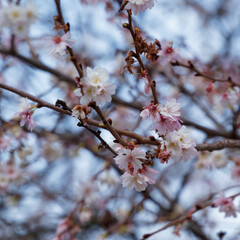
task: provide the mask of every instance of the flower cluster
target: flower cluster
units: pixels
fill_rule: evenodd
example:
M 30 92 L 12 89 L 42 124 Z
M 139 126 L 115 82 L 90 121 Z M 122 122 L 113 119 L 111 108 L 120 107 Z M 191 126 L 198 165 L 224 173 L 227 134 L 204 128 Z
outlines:
M 238 210 L 234 205 L 233 200 L 233 198 L 229 198 L 225 197 L 223 193 L 218 197 L 218 198 L 214 200 L 214 207 L 220 207 L 219 211 L 225 213 L 225 217 L 229 217 L 234 216 L 232 217 L 237 217 L 237 213 L 235 212 L 239 212 L 239 208 Z
M 16 36 L 20 38 L 24 38 L 27 37 L 28 32 L 31 25 L 33 23 L 37 20 L 37 16 L 38 12 L 36 7 L 33 4 L 29 3 L 25 6 L 20 6 L 13 4 L 11 4 L 7 7 L 0 9 L 0 17 L 1 15 L 0 22 L 0 28 L 7 27 L 11 29 L 12 33 Z
M 153 177 L 157 172 L 158 174 L 157 170 L 148 167 L 148 164 L 146 163 L 147 159 L 145 159 L 145 153 L 140 149 L 136 147 L 132 149 L 130 149 L 122 148 L 117 151 L 118 154 L 115 158 L 116 163 L 119 167 L 121 169 L 125 171 L 125 172 L 121 177 L 123 187 L 125 187 L 130 190 L 134 188 L 138 191 L 144 191 L 149 183 L 154 185 L 155 181 Z
M 137 15 L 139 11 L 144 11 L 148 8 L 151 9 L 154 5 L 154 0 L 129 0 L 127 5 L 126 8 L 127 9 L 131 9 L 135 15 Z
M 197 156 L 197 151 L 195 148 L 196 144 L 188 131 L 185 126 L 182 127 L 180 118 L 181 112 L 180 114 L 181 104 L 177 103 L 175 99 L 172 99 L 164 105 L 158 104 L 154 104 L 153 102 L 142 111 L 140 115 L 143 119 L 150 118 L 155 124 L 153 128 L 164 140 L 163 148 L 156 149 L 156 153 L 158 158 L 160 159 L 161 163 L 167 162 L 170 157 L 176 160 L 185 159 L 183 160 L 188 161 L 191 156 Z
M 181 112 L 180 114 L 180 109 L 181 107 L 179 103 L 177 103 L 175 99 L 172 99 L 164 105 L 154 104 L 153 102 L 143 110 L 140 114 L 141 117 L 145 119 L 149 117 L 150 117 L 151 120 L 155 122 L 155 124 L 154 129 L 158 131 L 158 133 L 162 135 L 173 131 L 181 128 L 180 119 L 179 119 Z
M 54 36 L 56 37 L 50 36 L 45 36 L 44 39 L 46 47 L 50 47 L 49 54 L 55 55 L 59 55 L 58 54 L 62 56 L 66 54 L 66 51 L 67 47 L 72 47 L 72 46 L 75 42 L 74 40 L 70 39 L 70 33 L 69 31 L 61 37 L 59 36 Z
M 108 71 L 104 68 L 99 67 L 95 67 L 92 69 L 88 67 L 86 70 L 86 73 L 82 83 L 79 88 L 74 91 L 74 94 L 81 97 L 80 102 L 80 104 L 86 105 L 92 101 L 95 101 L 97 105 L 101 106 L 105 104 L 105 102 L 111 102 L 112 98 L 111 95 L 115 94 L 116 85 L 107 81 L 109 77 Z
M 20 126 L 23 127 L 27 122 L 28 124 L 28 130 L 32 131 L 34 127 L 37 123 L 32 117 L 33 114 L 36 109 L 36 106 L 32 105 L 29 105 L 28 102 L 27 98 L 23 99 L 20 99 L 19 109 L 18 116 L 20 119 Z
M 210 169 L 213 167 L 218 168 L 222 168 L 226 166 L 227 164 L 227 156 L 224 149 L 220 151 L 214 151 L 210 153 L 208 152 L 202 152 L 199 156 L 198 160 L 196 163 L 196 167 L 199 168 L 203 168 Z

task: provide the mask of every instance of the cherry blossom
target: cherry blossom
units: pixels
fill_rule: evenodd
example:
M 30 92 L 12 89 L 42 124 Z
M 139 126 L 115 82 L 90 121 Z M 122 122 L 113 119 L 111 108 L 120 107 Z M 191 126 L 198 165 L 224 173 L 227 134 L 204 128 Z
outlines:
M 144 168 L 144 169 L 139 171 L 136 173 L 125 172 L 121 177 L 123 187 L 126 187 L 128 190 L 132 190 L 134 187 L 138 192 L 143 191 L 146 189 L 148 184 L 154 184 L 155 182 L 153 176 L 158 173 L 158 171 L 154 169 L 150 168 Z
M 0 133 L 0 151 L 3 151 L 7 149 L 11 146 L 11 138 L 7 136 L 2 136 Z
M 140 114 L 140 116 L 144 119 L 145 119 L 149 117 L 151 117 L 149 118 L 153 121 L 160 119 L 158 104 L 155 105 L 152 101 L 148 106 L 144 108 L 144 109 Z
M 125 172 L 121 177 L 123 187 L 125 187 L 129 190 L 132 190 L 134 188 L 139 192 L 145 190 L 148 184 L 148 181 L 150 181 L 148 177 L 139 173 L 132 174 L 128 172 Z
M 11 29 L 11 30 L 15 35 L 16 36 L 20 38 L 24 38 L 27 37 L 28 32 L 31 25 L 33 23 L 37 20 L 38 16 L 38 11 L 36 7 L 31 3 L 29 3 L 25 6 L 21 6 L 13 4 L 11 4 L 8 6 L 0 10 L 1 19 L 0 22 L 0 28 L 7 27 Z
M 184 125 L 180 130 L 177 131 L 175 130 L 167 135 L 166 138 L 166 143 L 167 149 L 170 153 L 171 151 L 171 158 L 175 159 L 176 160 L 185 159 L 183 160 L 188 161 L 191 156 L 195 156 L 198 154 L 196 149 L 195 148 L 196 144 L 194 140 L 192 138 L 188 130 Z
M 33 114 L 36 108 L 35 106 L 31 105 L 28 104 L 28 102 L 27 98 L 23 99 L 20 99 L 19 109 L 18 116 L 20 119 L 20 126 L 22 127 L 26 124 L 28 124 L 28 130 L 32 131 L 34 127 L 37 123 L 32 117 Z
M 148 8 L 151 9 L 154 5 L 154 0 L 129 0 L 128 5 L 127 3 L 126 9 L 131 9 L 135 15 L 137 15 L 139 11 L 144 11 Z
M 160 113 L 163 117 L 173 121 L 178 121 L 181 114 L 180 111 L 181 107 L 180 103 L 178 103 L 177 104 L 176 99 L 171 99 L 171 100 L 167 102 L 163 107 L 163 105 L 159 105 L 159 111 Z
M 211 160 L 213 165 L 217 168 L 221 168 L 226 166 L 227 164 L 227 158 L 226 154 L 224 150 L 220 151 L 215 151 L 211 153 L 209 157 L 210 157 Z
M 234 216 L 232 217 L 237 217 L 237 213 L 235 212 L 239 211 L 239 210 L 235 208 L 233 201 L 233 199 L 231 198 L 226 198 L 222 192 L 218 198 L 214 200 L 214 206 L 216 207 L 220 206 L 219 212 L 220 211 L 225 213 L 225 217 L 229 217 Z
M 46 46 L 52 48 L 49 50 L 49 54 L 56 55 L 58 54 L 62 56 L 66 54 L 66 51 L 67 47 L 72 47 L 72 46 L 75 42 L 74 40 L 70 39 L 70 32 L 65 33 L 62 37 L 58 36 L 53 37 L 51 36 L 46 36 L 44 37 L 45 43 Z
M 118 154 L 115 158 L 115 160 L 120 169 L 124 169 L 124 170 L 128 169 L 129 165 L 130 164 L 133 168 L 135 173 L 137 170 L 142 168 L 142 163 L 140 159 L 145 159 L 145 154 L 142 150 L 138 148 L 134 148 L 133 150 L 127 149 L 122 149 L 118 150 Z
M 169 42 L 165 40 L 164 40 L 162 41 L 161 42 L 161 46 L 162 50 L 159 53 L 160 58 L 159 56 L 160 63 L 164 64 L 163 65 L 169 62 L 169 61 L 176 60 L 177 60 L 178 56 L 178 49 L 172 47 L 173 43 L 172 41 Z
M 112 98 L 111 96 L 115 93 L 116 85 L 107 81 L 109 76 L 107 70 L 104 68 L 96 67 L 92 69 L 88 67 L 86 71 L 86 74 L 83 80 L 83 87 L 81 88 L 76 89 L 74 92 L 75 95 L 81 97 L 80 102 L 81 104 L 86 105 L 91 101 L 95 101 L 97 105 L 103 106 L 106 102 L 111 102 Z
M 180 111 L 181 106 L 180 104 L 176 102 L 176 99 L 172 99 L 169 101 L 164 105 L 154 104 L 153 102 L 148 106 L 140 113 L 140 116 L 145 119 L 149 117 L 150 117 L 151 120 L 155 122 L 155 124 L 154 129 L 157 130 L 160 135 L 166 134 L 167 132 L 171 132 L 175 130 L 180 129 L 181 127 L 180 119 L 179 118 L 181 114 Z

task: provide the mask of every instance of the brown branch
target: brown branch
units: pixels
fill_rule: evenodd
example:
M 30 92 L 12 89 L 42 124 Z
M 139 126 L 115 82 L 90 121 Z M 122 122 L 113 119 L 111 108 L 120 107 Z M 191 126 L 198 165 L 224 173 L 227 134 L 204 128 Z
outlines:
M 14 93 L 22 97 L 24 97 L 36 102 L 41 106 L 38 107 L 46 107 L 58 112 L 61 113 L 68 115 L 71 115 L 71 111 L 63 109 L 47 102 L 30 94 L 16 88 L 12 87 L 0 82 L 0 88 L 2 88 Z M 195 148 L 199 151 L 210 151 L 219 150 L 225 148 L 240 148 L 240 140 L 230 139 L 226 139 L 213 143 L 208 143 L 198 144 Z M 110 125 L 111 131 L 116 132 L 117 134 L 126 136 L 131 138 L 136 139 L 139 144 L 148 144 L 158 146 L 160 143 L 160 141 L 156 140 L 155 141 L 130 131 L 114 128 L 108 123 Z M 93 119 L 88 119 L 87 123 L 91 125 L 110 130 L 103 124 Z M 105 120 L 104 121 L 108 122 L 105 118 L 104 116 L 103 116 Z M 124 141 L 124 145 L 122 146 L 126 146 L 126 144 Z
M 208 200 L 201 203 L 196 204 L 188 211 L 181 217 L 174 220 L 167 224 L 163 227 L 158 230 L 148 234 L 143 235 L 143 236 L 142 240 L 144 240 L 170 227 L 178 224 L 182 224 L 187 221 L 192 219 L 192 214 L 207 207 L 212 206 L 213 202 L 213 200 L 209 201 Z M 233 199 L 238 196 L 240 195 L 240 193 L 233 195 L 229 197 L 229 198 Z
M 68 83 L 74 86 L 75 86 L 75 80 L 70 77 L 54 69 L 49 67 L 41 62 L 40 61 L 28 58 L 16 52 L 9 50 L 0 48 L 0 53 L 7 55 L 9 55 L 15 57 L 20 60 L 32 66 L 44 71 L 52 74 L 59 78 L 60 80 Z M 219 131 L 208 128 L 192 122 L 183 118 L 182 119 L 184 123 L 185 124 L 191 126 L 205 132 L 207 135 L 211 137 L 218 136 L 226 137 L 227 138 L 231 136 L 231 134 L 226 132 Z M 130 107 L 139 111 L 143 111 L 143 106 L 134 103 L 130 103 L 118 98 L 115 96 L 113 96 L 113 102 L 117 104 L 120 104 L 124 106 Z M 142 141 L 145 143 L 149 143 L 149 141 Z
M 27 98 L 39 104 L 39 107 L 46 107 L 58 112 L 61 113 L 68 115 L 71 115 L 71 111 L 63 109 L 47 102 L 28 93 L 0 82 L 0 88 L 2 88 L 9 91 L 14 93 L 22 97 Z M 112 127 L 113 131 L 117 132 L 118 134 L 126 136 L 131 138 L 136 139 L 139 144 L 143 144 L 158 145 L 160 144 L 158 140 L 154 141 L 148 138 L 142 136 L 133 132 L 125 130 L 117 129 Z M 104 129 L 108 129 L 107 128 L 104 124 L 97 121 L 93 119 L 88 119 L 87 122 L 88 124 L 99 127 Z
M 43 63 L 37 60 L 31 59 L 24 56 L 20 54 L 15 51 L 5 49 L 1 48 L 0 49 L 0 53 L 7 55 L 13 56 L 29 65 L 50 73 L 54 75 L 64 81 L 73 85 L 74 84 L 75 86 L 75 80 L 70 77 L 54 69 L 49 67 Z
M 143 71 L 147 69 L 146 68 L 142 61 L 139 50 L 136 44 L 135 45 L 136 39 L 136 34 L 133 29 L 132 22 L 132 14 L 131 10 L 127 10 L 128 14 L 128 20 L 129 24 L 127 25 L 127 29 L 129 30 L 134 41 L 134 45 L 136 54 L 136 58 L 140 65 Z M 149 79 L 150 84 L 154 100 L 154 103 L 157 104 L 159 103 L 155 86 L 155 81 L 153 81 Z
M 97 113 L 103 122 L 106 127 L 111 133 L 119 143 L 123 146 L 127 146 L 128 144 L 121 138 L 117 132 L 106 119 L 98 106 L 97 107 L 95 102 L 92 104 L 91 105 L 92 107 Z
M 203 77 L 210 80 L 214 82 L 223 82 L 221 83 L 225 82 L 230 83 L 233 85 L 238 86 L 240 87 L 240 84 L 233 82 L 231 78 L 230 77 L 226 79 L 222 78 L 219 78 L 211 76 L 205 74 L 195 67 L 193 63 L 190 61 L 188 61 L 188 64 L 185 64 L 178 61 L 170 63 L 174 66 L 180 66 L 191 70 L 195 72 L 197 74 L 194 76 Z
M 72 48 L 68 46 L 67 49 L 69 53 L 70 57 L 71 55 L 71 60 L 75 67 L 78 73 L 80 78 L 82 78 L 84 74 L 83 75 L 83 70 L 80 62 L 80 64 L 79 64 Z M 66 32 L 70 31 L 70 27 L 69 23 L 65 24 L 64 18 L 62 13 L 60 0 L 55 0 L 55 3 L 57 8 L 58 16 L 57 21 L 63 26 L 67 25 L 67 28 L 64 28 L 64 32 L 66 33 Z
M 232 139 L 227 139 L 212 143 L 208 143 L 198 144 L 196 147 L 197 150 L 200 151 L 209 151 L 220 150 L 226 148 L 239 148 L 240 150 L 240 140 Z

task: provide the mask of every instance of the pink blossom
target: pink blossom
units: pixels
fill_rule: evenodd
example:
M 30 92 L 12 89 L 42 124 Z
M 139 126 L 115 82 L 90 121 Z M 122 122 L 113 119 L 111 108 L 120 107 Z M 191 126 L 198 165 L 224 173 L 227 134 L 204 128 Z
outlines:
M 181 124 L 178 120 L 176 121 L 172 121 L 169 119 L 161 116 L 157 122 L 156 123 L 154 127 L 154 129 L 156 129 L 160 135 L 163 135 L 167 133 L 167 132 L 171 132 L 173 131 L 181 128 Z
M 127 149 L 122 149 L 118 150 L 118 154 L 115 158 L 115 160 L 120 169 L 128 170 L 129 164 L 134 168 L 134 172 L 137 172 L 137 170 L 142 168 L 142 163 L 140 159 L 145 159 L 145 154 L 142 150 L 138 148 L 134 148 L 133 150 Z
M 154 176 L 158 173 L 158 171 L 152 168 L 143 167 L 142 169 L 135 173 L 125 172 L 121 177 L 123 187 L 125 187 L 129 190 L 131 190 L 134 188 L 139 192 L 145 190 L 148 184 L 154 184 L 155 182 Z
M 3 150 L 5 150 L 11 146 L 11 139 L 9 137 L 0 135 L 0 151 Z
M 137 15 L 139 11 L 144 11 L 148 8 L 151 9 L 154 5 L 154 0 L 129 0 L 128 5 L 127 3 L 126 9 L 131 9 L 135 15 Z
M 216 207 L 220 206 L 220 210 L 218 211 L 223 212 L 225 212 L 225 217 L 229 217 L 231 216 L 235 217 L 237 216 L 236 211 L 240 211 L 236 209 L 234 205 L 233 200 L 232 198 L 226 198 L 222 192 L 218 198 L 213 201 L 215 202 L 213 202 L 215 207 Z
M 235 88 L 230 88 L 222 95 L 222 99 L 221 102 L 225 105 L 230 104 L 232 106 L 236 105 L 234 104 L 239 104 L 240 98 L 240 91 L 239 87 L 233 87 Z
M 80 227 L 69 219 L 70 218 L 67 218 L 59 224 L 56 231 L 56 237 L 51 240 L 63 240 L 67 239 L 72 240 L 76 239 L 74 237 L 76 233 L 80 230 Z
M 162 51 L 159 52 L 159 58 L 161 62 L 161 59 L 163 64 L 169 62 L 173 60 L 177 60 L 178 55 L 177 52 L 178 54 L 178 49 L 172 47 L 173 43 L 172 41 L 168 42 L 166 40 L 162 40 L 164 41 L 161 41 L 161 45 Z
M 155 184 L 156 182 L 155 178 L 154 177 L 159 173 L 156 169 L 148 167 L 145 167 L 145 166 L 140 170 L 139 171 L 140 173 L 148 177 L 148 183 L 151 184 Z
M 174 121 L 178 121 L 179 118 L 181 114 L 180 112 L 181 106 L 180 104 L 176 102 L 176 99 L 171 99 L 171 100 L 167 102 L 163 107 L 163 105 L 159 105 L 159 111 L 162 116 L 167 119 Z
M 148 106 L 144 108 L 144 109 L 140 114 L 140 116 L 144 119 L 148 118 L 149 116 L 151 120 L 154 121 L 160 118 L 158 106 L 158 104 L 155 105 L 152 101 Z
M 20 100 L 19 109 L 18 117 L 20 118 L 20 126 L 22 127 L 26 124 L 28 124 L 28 130 L 32 131 L 34 127 L 37 123 L 32 117 L 33 114 L 36 107 L 32 105 L 29 105 L 28 102 L 27 98 Z
M 14 180 L 18 178 L 21 174 L 21 170 L 17 167 L 13 165 L 7 165 L 9 164 L 2 166 L 1 169 L 2 167 L 2 172 L 6 174 L 9 180 Z
M 57 54 L 62 55 L 62 56 L 66 54 L 66 48 L 68 47 L 72 47 L 72 46 L 75 42 L 75 41 L 70 39 L 70 32 L 65 33 L 62 37 L 58 36 L 55 37 L 49 36 L 44 37 L 44 39 L 46 42 L 46 46 L 52 48 L 49 51 L 50 54 L 55 55 Z
M 144 91 L 146 95 L 149 95 L 151 92 L 151 84 L 150 79 L 149 79 L 147 70 L 143 70 L 142 72 L 141 70 L 140 78 L 143 78 L 145 82 L 145 86 Z

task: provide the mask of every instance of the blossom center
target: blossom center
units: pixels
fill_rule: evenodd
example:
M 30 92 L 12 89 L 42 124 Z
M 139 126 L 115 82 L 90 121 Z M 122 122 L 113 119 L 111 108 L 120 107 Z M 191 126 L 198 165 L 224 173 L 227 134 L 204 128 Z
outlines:
M 170 54 L 174 52 L 172 47 L 168 47 L 165 52 L 168 54 Z
M 98 77 L 94 77 L 93 83 L 96 84 L 100 83 L 99 82 L 99 78 Z
M 19 12 L 15 11 L 12 12 L 12 17 L 17 18 L 19 17 Z
M 61 37 L 57 36 L 56 36 L 54 40 L 56 44 L 58 44 L 62 42 L 62 41 Z

